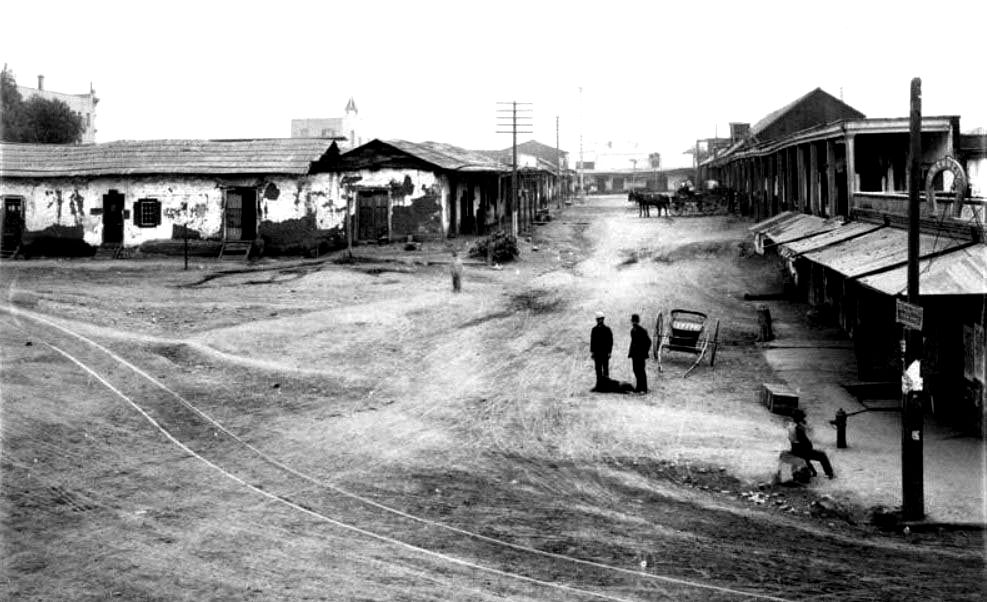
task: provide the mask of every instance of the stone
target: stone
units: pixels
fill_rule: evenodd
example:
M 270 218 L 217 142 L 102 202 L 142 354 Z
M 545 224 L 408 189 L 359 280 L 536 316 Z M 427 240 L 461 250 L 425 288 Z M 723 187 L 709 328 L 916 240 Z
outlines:
M 796 456 L 787 451 L 783 451 L 779 453 L 778 466 L 775 476 L 775 482 L 778 484 L 804 484 L 809 482 L 811 478 L 811 470 L 805 460 Z

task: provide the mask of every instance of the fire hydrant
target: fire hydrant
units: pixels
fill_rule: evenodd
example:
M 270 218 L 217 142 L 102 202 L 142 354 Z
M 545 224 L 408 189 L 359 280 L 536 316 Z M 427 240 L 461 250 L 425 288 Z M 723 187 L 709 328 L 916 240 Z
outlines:
M 835 419 L 830 423 L 834 425 L 837 431 L 837 448 L 843 449 L 847 448 L 846 435 L 847 414 L 841 407 L 836 411 Z

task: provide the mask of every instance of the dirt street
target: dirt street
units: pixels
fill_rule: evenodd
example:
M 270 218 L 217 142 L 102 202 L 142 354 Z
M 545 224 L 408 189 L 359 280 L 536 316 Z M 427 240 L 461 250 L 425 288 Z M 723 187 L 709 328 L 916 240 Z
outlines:
M 437 244 L 409 253 L 400 246 L 359 248 L 357 261 L 313 260 L 234 265 L 151 260 L 6 262 L 2 267 L 2 465 L 0 598 L 22 600 L 807 600 L 983 600 L 984 552 L 982 535 L 882 533 L 866 523 L 865 509 L 828 482 L 797 489 L 769 485 L 779 451 L 787 446 L 784 422 L 754 402 L 758 387 L 773 376 L 756 343 L 757 318 L 744 292 L 776 292 L 782 287 L 778 264 L 747 252 L 747 222 L 726 216 L 640 219 L 625 197 L 591 197 L 535 231 L 519 262 L 496 267 L 467 261 L 462 293 L 451 292 L 447 250 Z M 633 381 L 627 353 L 630 313 L 639 312 L 650 331 L 658 313 L 679 307 L 704 311 L 720 322 L 716 366 L 705 363 L 683 379 L 692 356 L 668 354 L 663 374 L 649 361 L 649 395 L 596 394 L 588 346 L 594 311 L 604 311 L 614 332 L 613 377 Z

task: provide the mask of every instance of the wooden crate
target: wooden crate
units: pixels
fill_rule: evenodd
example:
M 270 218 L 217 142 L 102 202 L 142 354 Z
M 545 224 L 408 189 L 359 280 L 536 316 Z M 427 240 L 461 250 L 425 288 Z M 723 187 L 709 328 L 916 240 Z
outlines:
M 790 414 L 793 409 L 798 408 L 799 400 L 797 393 L 786 385 L 778 383 L 763 383 L 761 393 L 761 402 L 773 413 L 786 415 Z

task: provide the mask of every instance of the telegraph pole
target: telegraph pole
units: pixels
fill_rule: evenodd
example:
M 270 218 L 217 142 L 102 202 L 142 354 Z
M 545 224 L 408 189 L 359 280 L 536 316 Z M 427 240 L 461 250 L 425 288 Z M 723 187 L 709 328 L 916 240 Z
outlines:
M 557 203 L 557 209 L 561 209 L 563 185 L 563 179 L 561 161 L 559 143 L 559 116 L 556 114 L 556 151 L 557 187 L 556 193 Z
M 584 199 L 585 192 L 584 185 L 584 167 L 583 144 L 583 125 L 582 102 L 582 85 L 579 88 L 579 123 L 580 127 L 579 136 L 579 168 L 578 172 L 579 188 L 578 196 L 580 199 Z
M 909 218 L 907 262 L 907 304 L 899 304 L 899 322 L 903 322 L 903 386 L 902 411 L 902 445 L 901 456 L 902 478 L 902 518 L 907 521 L 924 519 L 923 430 L 923 413 L 921 387 L 906 375 L 913 361 L 921 365 L 922 351 L 922 309 L 919 303 L 919 241 L 920 207 L 919 192 L 921 184 L 921 78 L 914 78 L 911 82 L 910 105 L 909 194 Z
M 497 104 L 505 107 L 509 104 L 510 108 L 498 108 L 497 133 L 512 133 L 512 163 L 511 196 L 506 205 L 506 209 L 511 218 L 511 234 L 516 238 L 518 233 L 517 205 L 518 201 L 517 164 L 517 133 L 533 133 L 533 126 L 531 113 L 533 109 L 529 108 L 532 103 L 513 101 L 499 102 Z M 510 117 L 501 114 L 509 113 Z M 502 128 L 511 128 L 506 131 Z M 518 105 L 523 105 L 519 110 Z

